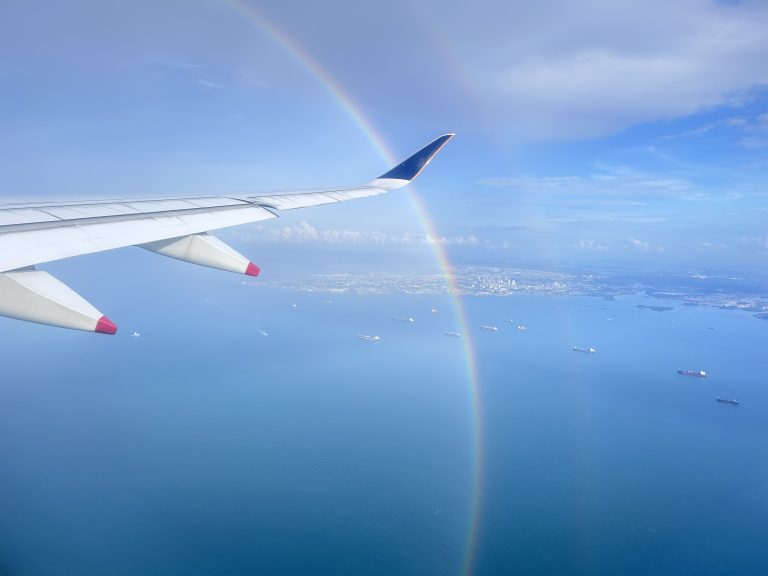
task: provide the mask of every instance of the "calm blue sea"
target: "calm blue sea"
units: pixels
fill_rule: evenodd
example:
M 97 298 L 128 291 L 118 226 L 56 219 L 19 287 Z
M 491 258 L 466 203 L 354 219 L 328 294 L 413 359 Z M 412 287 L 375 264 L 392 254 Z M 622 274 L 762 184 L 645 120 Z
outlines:
M 473 493 L 479 489 L 480 516 L 473 574 L 768 574 L 768 324 L 745 313 L 676 305 L 669 313 L 637 309 L 636 304 L 666 304 L 637 295 L 612 301 L 577 297 L 527 296 L 464 299 L 477 360 L 482 418 L 473 421 L 464 340 L 443 336 L 444 331 L 462 331 L 448 298 L 425 296 L 356 296 L 301 293 L 222 283 L 137 294 L 133 300 L 109 302 L 110 315 L 122 321 L 119 335 L 108 338 L 0 320 L 3 370 L 0 407 L 0 575 L 463 574 Z M 483 431 L 482 480 L 476 486 L 472 470 L 475 425 Z M 679 377 L 677 368 L 706 369 L 707 379 Z M 716 403 L 717 396 L 739 398 L 739 407 Z M 381 336 L 381 342 L 358 341 L 357 333 Z M 596 354 L 574 353 L 572 346 L 596 347 Z M 498 325 L 498 333 L 478 330 L 487 322 Z M 413 324 L 391 320 L 413 316 Z

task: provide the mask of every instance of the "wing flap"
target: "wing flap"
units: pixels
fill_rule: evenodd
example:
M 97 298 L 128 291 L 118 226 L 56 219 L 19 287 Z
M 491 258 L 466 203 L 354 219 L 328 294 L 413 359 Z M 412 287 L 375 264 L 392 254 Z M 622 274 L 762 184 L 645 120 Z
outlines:
M 0 226 L 7 226 L 32 223 L 56 221 L 56 217 L 41 210 L 37 209 L 22 209 L 8 209 L 0 211 Z
M 134 208 L 130 208 L 124 204 L 97 204 L 95 205 L 63 206 L 50 206 L 43 209 L 46 213 L 54 216 L 60 220 L 71 220 L 87 218 L 95 218 L 117 216 L 129 214 L 139 214 L 142 212 Z

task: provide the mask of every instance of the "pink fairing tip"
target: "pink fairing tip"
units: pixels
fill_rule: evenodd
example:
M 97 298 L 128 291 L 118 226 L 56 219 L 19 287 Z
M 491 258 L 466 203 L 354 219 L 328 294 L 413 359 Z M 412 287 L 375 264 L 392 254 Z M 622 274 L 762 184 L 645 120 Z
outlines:
M 98 321 L 95 328 L 95 332 L 113 335 L 117 332 L 117 326 L 110 320 L 106 316 L 102 316 Z
M 258 276 L 260 272 L 260 268 L 254 264 L 253 263 L 249 263 L 245 271 L 245 274 L 250 276 L 254 276 L 254 277 Z

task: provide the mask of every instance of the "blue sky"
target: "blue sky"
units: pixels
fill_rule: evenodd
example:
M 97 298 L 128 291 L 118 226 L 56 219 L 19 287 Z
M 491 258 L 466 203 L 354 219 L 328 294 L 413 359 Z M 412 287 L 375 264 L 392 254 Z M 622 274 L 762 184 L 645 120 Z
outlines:
M 351 99 L 396 156 L 403 157 L 442 132 L 455 131 L 459 135 L 420 178 L 415 186 L 440 234 L 429 240 L 407 193 L 287 214 L 281 219 L 220 234 L 248 255 L 372 251 L 386 258 L 404 254 L 429 257 L 429 241 L 443 242 L 455 260 L 515 264 L 547 261 L 589 266 L 630 263 L 662 267 L 762 269 L 768 255 L 766 179 L 768 172 L 768 7 L 762 2 L 717 2 L 702 0 L 624 2 L 586 1 L 498 2 L 408 1 L 342 3 L 181 1 L 124 3 L 83 0 L 66 3 L 5 1 L 0 8 L 0 188 L 6 198 L 173 195 L 352 184 L 365 181 L 390 167 L 376 146 L 324 83 L 295 56 L 299 49 Z

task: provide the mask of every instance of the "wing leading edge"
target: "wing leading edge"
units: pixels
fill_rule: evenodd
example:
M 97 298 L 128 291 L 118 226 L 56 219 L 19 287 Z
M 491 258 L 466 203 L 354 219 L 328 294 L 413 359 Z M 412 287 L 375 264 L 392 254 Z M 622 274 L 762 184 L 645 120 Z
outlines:
M 35 265 L 64 258 L 129 246 L 138 246 L 173 258 L 221 269 L 256 276 L 260 270 L 253 263 L 219 240 L 207 234 L 208 231 L 275 218 L 280 211 L 315 206 L 378 195 L 403 187 L 416 177 L 454 134 L 448 134 L 438 138 L 383 175 L 361 186 L 271 195 L 245 195 L 39 203 L 31 204 L 0 204 L 0 315 L 46 324 L 91 331 L 115 333 L 114 324 L 68 287 L 45 272 L 34 269 Z

